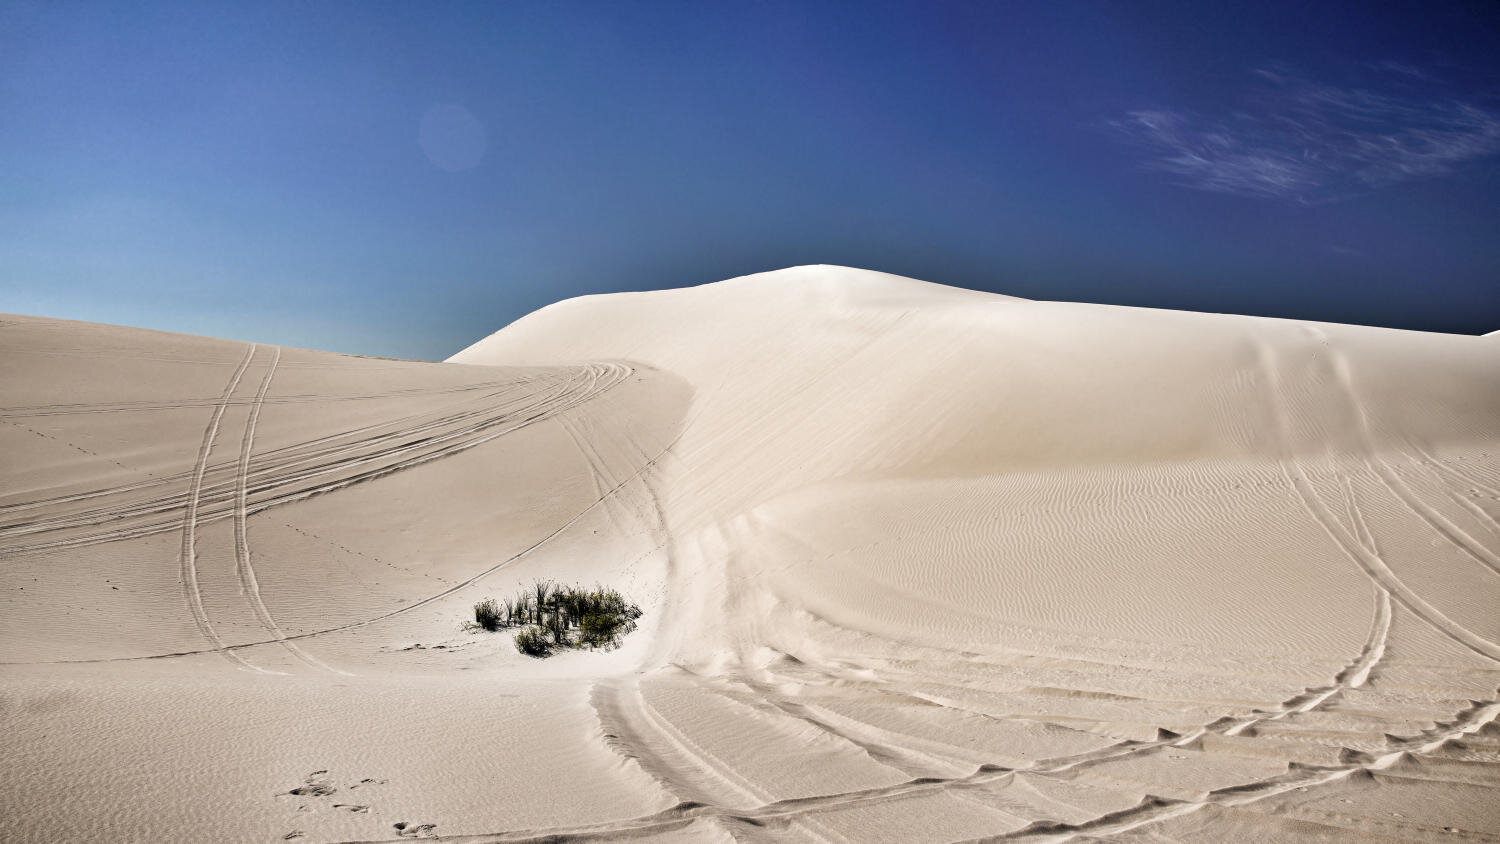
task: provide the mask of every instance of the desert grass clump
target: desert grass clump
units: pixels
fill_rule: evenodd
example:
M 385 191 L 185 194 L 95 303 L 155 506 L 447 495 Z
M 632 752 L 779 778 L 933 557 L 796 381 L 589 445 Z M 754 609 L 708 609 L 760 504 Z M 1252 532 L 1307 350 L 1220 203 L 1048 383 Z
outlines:
M 608 649 L 618 645 L 620 637 L 634 628 L 634 621 L 627 619 L 622 616 L 604 613 L 595 613 L 583 616 L 580 620 L 580 644 L 592 648 L 601 648 Z
M 499 604 L 492 597 L 474 604 L 474 612 L 475 622 L 483 629 L 492 632 L 498 630 L 504 622 L 504 616 Z
M 514 641 L 517 650 L 523 654 L 534 657 L 544 657 L 550 654 L 552 647 L 552 643 L 548 641 L 546 631 L 538 626 L 530 625 L 522 628 L 516 635 Z
M 478 627 L 491 631 L 504 627 L 521 627 L 515 638 L 517 650 L 530 656 L 543 657 L 558 648 L 610 649 L 618 646 L 622 637 L 634 630 L 641 611 L 617 590 L 600 586 L 589 589 L 561 586 L 549 581 L 538 580 L 515 597 L 499 603 L 490 598 L 475 605 L 475 616 Z

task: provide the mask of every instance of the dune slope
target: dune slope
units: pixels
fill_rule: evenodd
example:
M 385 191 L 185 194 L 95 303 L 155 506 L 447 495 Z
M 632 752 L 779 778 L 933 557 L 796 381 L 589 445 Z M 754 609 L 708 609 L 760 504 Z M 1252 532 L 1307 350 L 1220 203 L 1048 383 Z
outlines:
M 1500 348 L 1487 339 L 1302 322 L 1009 299 L 844 267 L 802 267 L 681 290 L 570 299 L 534 313 L 440 364 L 385 361 L 24 317 L 5 317 L 0 505 L 0 669 L 7 782 L 0 803 L 15 839 L 332 840 L 451 836 L 490 840 L 552 836 L 891 841 L 1143 837 L 1159 840 L 1402 840 L 1500 836 L 1500 613 Z M 460 630 L 470 603 L 539 578 L 619 586 L 646 610 L 622 649 L 527 660 L 502 636 Z

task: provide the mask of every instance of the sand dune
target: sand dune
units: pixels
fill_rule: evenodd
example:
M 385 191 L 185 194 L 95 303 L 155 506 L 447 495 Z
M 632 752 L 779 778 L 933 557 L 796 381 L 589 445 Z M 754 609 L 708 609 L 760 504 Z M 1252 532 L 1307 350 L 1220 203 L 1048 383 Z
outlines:
M 6 840 L 507 840 L 554 836 L 704 840 L 1441 840 L 1500 836 L 1500 345 L 1482 338 L 1245 317 L 1020 300 L 839 267 L 802 267 L 680 290 L 579 298 L 541 309 L 440 364 L 364 358 L 31 317 L 1 317 L 0 663 Z M 473 602 L 539 578 L 617 586 L 645 610 L 619 650 L 527 659 L 502 635 L 462 630 Z

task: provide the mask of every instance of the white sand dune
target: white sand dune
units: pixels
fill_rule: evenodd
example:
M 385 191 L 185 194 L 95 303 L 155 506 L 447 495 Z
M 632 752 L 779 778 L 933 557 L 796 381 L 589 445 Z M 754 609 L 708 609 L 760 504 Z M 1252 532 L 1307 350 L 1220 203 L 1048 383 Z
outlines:
M 801 267 L 687 289 L 572 299 L 534 313 L 439 365 L 363 358 L 30 317 L 4 317 L 0 329 L 0 749 L 5 840 L 508 840 L 559 836 L 704 840 L 1432 840 L 1500 838 L 1500 345 L 1491 339 L 1232 316 L 1019 300 L 840 267 Z M 504 635 L 461 630 L 474 601 L 541 578 L 617 586 L 645 609 L 622 649 L 526 659 Z

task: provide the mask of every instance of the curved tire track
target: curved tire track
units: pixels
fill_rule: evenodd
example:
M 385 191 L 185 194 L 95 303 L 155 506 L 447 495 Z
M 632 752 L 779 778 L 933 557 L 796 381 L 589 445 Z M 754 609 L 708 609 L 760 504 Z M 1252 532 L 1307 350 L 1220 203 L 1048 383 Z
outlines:
M 1363 449 L 1365 462 L 1377 475 L 1396 498 L 1411 512 L 1417 516 L 1446 541 L 1494 573 L 1500 574 L 1500 558 L 1466 532 L 1421 500 L 1389 466 L 1376 448 L 1368 415 L 1358 395 L 1349 362 L 1342 353 L 1335 349 L 1331 352 L 1332 360 L 1331 365 L 1343 396 L 1357 422 L 1357 429 Z
M 471 449 L 587 401 L 621 383 L 632 370 L 621 364 L 592 364 L 542 397 L 532 393 L 497 406 L 490 406 L 307 451 L 307 447 L 332 438 L 325 438 L 269 453 L 253 460 L 247 481 L 250 513 L 373 479 Z M 151 535 L 173 529 L 178 520 L 170 514 L 184 506 L 184 495 L 175 494 L 114 508 L 95 509 L 79 513 L 0 526 L 0 537 L 15 537 L 48 532 L 83 529 L 108 522 L 133 521 L 138 523 L 49 541 L 0 546 L 0 553 L 17 553 L 79 546 Z M 199 495 L 200 522 L 234 517 L 236 498 L 236 476 L 210 485 L 203 482 L 204 466 L 192 472 Z M 379 423 L 360 430 L 377 429 L 390 423 Z M 238 464 L 228 464 L 237 475 Z
M 199 448 L 182 524 L 182 539 L 179 557 L 180 571 L 186 600 L 200 634 L 215 646 L 213 650 L 240 667 L 265 673 L 271 673 L 250 663 L 226 648 L 207 615 L 197 577 L 196 554 L 196 532 L 200 497 L 204 472 L 230 398 L 238 386 L 258 347 L 252 343 L 227 385 L 212 413 Z
M 1478 636 L 1449 618 L 1411 589 L 1394 573 L 1379 555 L 1367 549 L 1342 526 L 1318 495 L 1306 473 L 1289 446 L 1289 424 L 1286 411 L 1282 404 L 1281 374 L 1269 348 L 1264 343 L 1256 343 L 1257 355 L 1266 377 L 1271 395 L 1267 398 L 1273 410 L 1279 462 L 1284 475 L 1309 514 L 1325 531 L 1346 556 L 1356 563 L 1377 586 L 1387 591 L 1416 615 L 1440 632 L 1487 658 L 1500 662 L 1500 645 Z
M 440 431 L 445 427 L 512 410 L 510 402 L 444 415 L 420 413 L 378 422 L 314 439 L 265 453 L 257 459 L 255 469 L 258 476 L 285 473 L 291 468 L 352 455 L 359 458 L 371 446 Z M 0 525 L 0 536 L 12 536 L 84 526 L 173 510 L 182 506 L 180 493 L 109 507 L 94 508 L 45 519 Z M 171 486 L 192 474 L 188 473 L 124 485 L 105 490 L 16 505 L 17 507 L 64 502 Z M 211 466 L 208 471 L 226 476 L 223 480 L 205 486 L 205 492 L 219 502 L 232 498 L 233 476 L 238 464 L 230 461 L 218 466 Z M 483 398 L 503 397 L 510 390 L 501 390 Z M 568 383 L 558 388 L 564 392 L 579 373 L 573 373 Z M 529 393 L 521 399 L 523 409 L 527 400 L 537 398 Z
M 237 575 L 242 591 L 263 628 L 280 642 L 283 647 L 296 658 L 311 667 L 346 676 L 353 676 L 346 672 L 328 665 L 288 640 L 262 599 L 260 587 L 252 565 L 248 536 L 246 497 L 248 473 L 255 432 L 261 411 L 281 357 L 281 347 L 275 347 L 275 354 L 262 380 L 248 414 L 240 450 L 233 529 Z
M 669 455 L 683 435 L 680 431 L 676 437 L 634 473 L 613 487 L 550 533 L 528 547 L 482 571 L 441 591 L 393 610 L 365 619 L 324 629 L 286 636 L 285 640 L 269 639 L 223 646 L 222 650 L 229 652 L 260 646 L 279 644 L 283 641 L 298 641 L 359 628 L 394 617 L 450 596 L 521 560 L 562 534 L 633 481 L 650 470 Z M 0 662 L 5 665 L 86 664 L 124 662 L 174 658 L 214 652 L 221 649 L 213 648 L 134 656 L 97 659 Z

